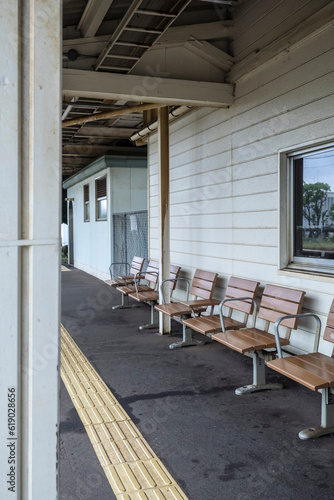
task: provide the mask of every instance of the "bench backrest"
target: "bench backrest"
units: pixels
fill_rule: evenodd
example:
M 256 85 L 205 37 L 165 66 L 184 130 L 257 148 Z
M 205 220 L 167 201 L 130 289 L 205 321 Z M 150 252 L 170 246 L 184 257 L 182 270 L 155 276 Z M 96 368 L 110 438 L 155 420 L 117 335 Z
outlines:
M 190 293 L 196 297 L 207 299 L 211 299 L 212 297 L 215 286 L 218 273 L 209 272 L 197 269 L 195 272 L 190 289 Z
M 159 264 L 158 262 L 154 260 L 150 260 L 148 264 L 144 278 L 147 281 L 152 282 L 150 283 L 155 284 L 158 282 L 159 274 Z
M 280 317 L 284 315 L 290 315 L 299 314 L 302 308 L 302 304 L 305 293 L 304 291 L 296 290 L 268 284 L 265 287 L 261 301 L 258 316 L 260 318 L 273 323 Z M 292 318 L 281 321 L 281 325 L 291 329 L 296 329 L 298 325 L 298 318 Z
M 327 322 L 324 333 L 324 340 L 334 343 L 334 301 L 333 299 L 329 312 Z
M 176 281 L 179 275 L 181 268 L 181 267 L 170 264 L 170 279 L 175 281 L 171 281 L 169 282 L 170 286 L 170 292 L 172 293 L 175 289 L 177 281 Z
M 258 282 L 240 278 L 237 278 L 232 276 L 229 281 L 225 295 L 225 299 L 233 298 L 250 297 L 255 300 L 260 282 Z M 252 314 L 254 309 L 254 304 L 251 300 L 249 301 L 234 301 L 228 302 L 224 305 L 226 307 L 240 311 L 247 314 Z
M 135 276 L 136 274 L 141 272 L 142 270 L 145 259 L 146 258 L 143 258 L 135 256 L 132 261 L 130 268 L 130 275 L 131 275 Z

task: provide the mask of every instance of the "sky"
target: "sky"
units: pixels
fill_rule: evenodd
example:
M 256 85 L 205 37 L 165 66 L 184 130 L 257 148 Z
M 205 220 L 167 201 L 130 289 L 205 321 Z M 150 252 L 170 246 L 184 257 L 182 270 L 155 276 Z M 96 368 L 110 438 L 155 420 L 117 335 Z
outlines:
M 306 183 L 310 183 L 323 182 L 329 184 L 333 193 L 334 189 L 334 150 L 325 152 L 321 152 L 304 157 L 303 168 L 303 179 Z

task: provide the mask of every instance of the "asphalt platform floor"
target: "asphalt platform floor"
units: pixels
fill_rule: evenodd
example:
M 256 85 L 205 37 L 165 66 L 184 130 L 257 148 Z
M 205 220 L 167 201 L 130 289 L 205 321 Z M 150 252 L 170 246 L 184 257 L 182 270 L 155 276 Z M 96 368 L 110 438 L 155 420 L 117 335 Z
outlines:
M 155 330 L 139 331 L 137 326 L 149 322 L 150 308 L 144 304 L 132 309 L 112 310 L 112 306 L 120 303 L 120 293 L 91 275 L 72 268 L 70 272 L 62 272 L 62 322 L 76 343 L 105 382 L 173 477 L 190 500 L 268 500 L 321 500 L 334 499 L 333 475 L 334 457 L 334 434 L 303 442 L 297 437 L 300 430 L 320 423 L 321 396 L 268 369 L 268 381 L 284 383 L 285 389 L 276 391 L 264 391 L 245 396 L 236 396 L 233 389 L 252 382 L 252 360 L 210 339 L 206 345 L 170 350 L 168 345 L 181 339 L 181 326 L 172 321 L 172 335 L 159 336 Z M 112 491 L 79 417 L 65 388 L 61 382 L 60 418 L 60 500 L 112 500 L 116 498 Z

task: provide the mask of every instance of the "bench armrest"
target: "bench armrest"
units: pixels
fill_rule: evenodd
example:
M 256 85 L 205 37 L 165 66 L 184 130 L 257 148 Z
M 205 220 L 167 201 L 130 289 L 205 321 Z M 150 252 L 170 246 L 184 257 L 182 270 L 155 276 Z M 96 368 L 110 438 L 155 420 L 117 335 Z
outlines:
M 112 271 L 112 267 L 116 265 L 125 265 L 127 270 L 130 270 L 130 264 L 126 262 L 114 262 L 109 266 L 109 270 L 111 279 L 113 279 Z
M 174 281 L 172 282 L 178 281 L 182 281 L 180 280 L 186 281 L 187 289 L 187 301 L 189 298 L 190 284 L 189 279 L 185 278 L 183 278 L 177 277 L 179 278 L 174 278 L 166 279 L 161 282 L 160 289 L 161 294 L 162 298 L 162 304 L 166 304 L 166 303 L 163 290 L 163 285 L 164 283 Z
M 223 306 L 224 306 L 226 302 L 237 301 L 245 301 L 249 300 L 253 302 L 254 308 L 253 319 L 253 323 L 252 327 L 256 326 L 255 325 L 255 320 L 257 316 L 258 308 L 258 306 L 256 300 L 252 297 L 239 297 L 237 298 L 228 298 L 223 300 L 219 305 L 219 311 L 222 328 L 223 333 L 224 332 L 226 331 L 223 313 Z
M 282 351 L 280 341 L 279 330 L 279 326 L 282 321 L 286 319 L 293 318 L 298 318 L 313 317 L 316 319 L 317 325 L 315 335 L 314 351 L 317 352 L 319 344 L 321 327 L 321 321 L 318 315 L 311 313 L 302 313 L 294 315 L 284 315 L 277 319 L 274 325 L 274 333 L 277 347 L 277 351 L 279 358 L 283 358 Z
M 137 272 L 133 277 L 134 280 L 138 280 L 138 281 L 145 278 L 145 274 L 144 274 L 141 272 Z
M 181 304 L 188 306 L 191 308 L 194 307 L 196 308 L 196 306 L 198 307 L 211 306 L 219 305 L 220 304 L 220 300 L 212 298 L 210 299 L 198 299 L 187 301 L 180 301 Z

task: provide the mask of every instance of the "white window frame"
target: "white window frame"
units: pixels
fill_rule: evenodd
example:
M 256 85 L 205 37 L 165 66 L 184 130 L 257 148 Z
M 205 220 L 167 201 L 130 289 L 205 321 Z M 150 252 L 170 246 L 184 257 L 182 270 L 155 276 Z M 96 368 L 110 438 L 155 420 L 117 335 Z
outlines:
M 279 253 L 279 261 L 278 266 L 280 270 L 289 271 L 297 271 L 305 273 L 323 275 L 334 275 L 334 260 L 294 256 L 294 200 L 293 177 L 293 161 L 306 155 L 334 149 L 334 140 L 324 143 L 312 145 L 310 144 L 304 147 L 296 148 L 292 150 L 279 152 L 279 224 L 280 230 Z

